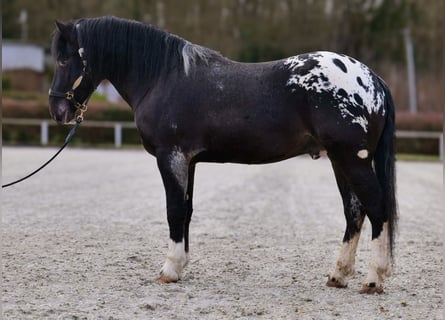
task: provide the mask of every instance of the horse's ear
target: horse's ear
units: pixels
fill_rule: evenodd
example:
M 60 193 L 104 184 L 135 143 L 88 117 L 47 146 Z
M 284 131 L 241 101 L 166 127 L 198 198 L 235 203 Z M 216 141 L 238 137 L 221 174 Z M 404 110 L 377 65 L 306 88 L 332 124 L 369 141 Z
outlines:
M 77 45 L 76 33 L 74 31 L 75 26 L 71 23 L 65 23 L 61 21 L 57 20 L 55 20 L 55 24 L 57 29 L 61 34 L 63 38 L 64 38 L 69 42 L 74 45 Z
M 63 35 L 64 35 L 68 33 L 69 26 L 68 22 L 66 25 L 64 22 L 57 20 L 55 20 L 55 25 L 58 31 Z

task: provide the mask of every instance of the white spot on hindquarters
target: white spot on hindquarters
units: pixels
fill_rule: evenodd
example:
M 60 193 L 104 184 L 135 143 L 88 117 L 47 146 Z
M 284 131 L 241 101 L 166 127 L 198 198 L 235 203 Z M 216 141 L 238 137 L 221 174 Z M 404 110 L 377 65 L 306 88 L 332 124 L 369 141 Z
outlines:
M 331 52 L 321 51 L 297 56 L 290 57 L 283 62 L 289 69 L 295 73 L 291 75 L 287 83 L 289 85 L 297 85 L 308 90 L 313 90 L 319 93 L 326 91 L 333 91 L 333 94 L 338 94 L 339 90 L 343 89 L 354 104 L 357 105 L 354 94 L 360 96 L 363 102 L 363 107 L 368 109 L 369 113 L 378 112 L 382 106 L 383 96 L 382 92 L 376 92 L 374 85 L 374 77 L 376 77 L 369 68 L 360 62 L 347 56 L 338 54 Z M 297 69 L 304 66 L 308 60 L 313 60 L 318 63 L 304 74 L 299 74 Z M 340 61 L 346 68 L 348 72 L 342 72 L 333 60 Z M 359 78 L 361 85 L 357 82 Z
M 357 156 L 362 159 L 364 159 L 368 158 L 369 153 L 367 149 L 361 149 L 363 150 L 359 150 L 357 153 Z
M 363 116 L 358 116 L 352 119 L 352 123 L 356 123 L 358 124 L 363 128 L 364 132 L 367 132 L 368 120 Z
M 360 125 L 366 133 L 368 122 L 364 115 L 358 115 L 357 108 L 367 111 L 368 114 L 378 113 L 385 114 L 384 105 L 384 91 L 379 87 L 375 86 L 378 78 L 368 67 L 356 60 L 347 56 L 329 52 L 322 51 L 290 57 L 284 61 L 284 65 L 292 72 L 286 84 L 293 92 L 299 87 L 309 91 L 313 91 L 319 93 L 330 93 L 335 100 L 335 105 L 339 110 L 341 115 L 344 119 L 348 119 L 353 123 Z
M 174 282 L 180 279 L 183 269 L 187 265 L 188 261 L 188 255 L 185 251 L 185 247 L 183 241 L 177 243 L 170 239 L 168 249 L 166 260 L 160 272 L 160 280 L 163 282 Z

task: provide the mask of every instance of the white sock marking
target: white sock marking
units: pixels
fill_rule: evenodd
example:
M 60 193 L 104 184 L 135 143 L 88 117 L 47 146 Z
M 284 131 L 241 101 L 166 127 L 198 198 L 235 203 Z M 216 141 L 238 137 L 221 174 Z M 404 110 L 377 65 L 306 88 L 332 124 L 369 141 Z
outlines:
M 358 242 L 360 237 L 360 233 L 358 231 L 348 242 L 344 242 L 341 247 L 335 270 L 330 274 L 330 279 L 335 278 L 336 282 L 344 286 L 348 285 L 347 284 L 347 278 L 355 273 L 355 259 Z
M 380 236 L 377 238 L 372 240 L 371 245 L 371 256 L 369 266 L 369 272 L 365 280 L 365 284 L 375 283 L 377 287 L 382 285 L 383 281 L 386 277 L 390 276 L 391 272 L 391 267 L 388 246 L 389 239 L 388 234 L 388 228 L 387 223 L 384 223 Z
M 170 239 L 169 242 L 169 246 L 167 256 L 164 265 L 161 270 L 161 277 L 167 277 L 172 280 L 175 281 L 179 280 L 183 269 L 188 262 L 188 255 L 185 251 L 185 247 L 183 241 L 177 243 Z

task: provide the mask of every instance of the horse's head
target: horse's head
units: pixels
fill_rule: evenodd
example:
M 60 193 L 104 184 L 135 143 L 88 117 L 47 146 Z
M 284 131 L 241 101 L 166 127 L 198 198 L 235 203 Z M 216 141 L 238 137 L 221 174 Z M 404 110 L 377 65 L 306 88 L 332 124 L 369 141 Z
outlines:
M 52 53 L 55 60 L 55 69 L 54 76 L 49 94 L 49 100 L 50 112 L 52 116 L 57 122 L 64 123 L 70 122 L 76 115 L 79 112 L 86 109 L 86 102 L 93 92 L 95 87 L 85 53 L 85 49 L 81 46 L 81 42 L 79 36 L 78 27 L 72 23 L 64 23 L 56 21 L 56 29 L 52 45 Z

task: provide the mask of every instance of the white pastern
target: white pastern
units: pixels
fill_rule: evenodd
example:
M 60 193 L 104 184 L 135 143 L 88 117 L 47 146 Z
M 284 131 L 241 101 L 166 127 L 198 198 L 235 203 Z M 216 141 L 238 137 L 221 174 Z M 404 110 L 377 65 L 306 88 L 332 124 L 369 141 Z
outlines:
M 383 282 L 385 278 L 391 276 L 391 267 L 389 249 L 389 241 L 388 228 L 387 223 L 384 223 L 382 231 L 379 237 L 372 240 L 371 245 L 371 256 L 369 266 L 369 272 L 364 282 L 364 286 L 371 287 L 382 288 Z
M 335 270 L 330 274 L 328 283 L 332 280 L 331 286 L 346 287 L 348 278 L 349 277 L 355 274 L 355 258 L 358 242 L 360 237 L 360 233 L 356 233 L 354 237 L 348 241 L 343 243 L 340 252 L 337 262 Z
M 181 276 L 183 268 L 187 265 L 188 261 L 188 255 L 185 251 L 185 247 L 183 241 L 177 243 L 170 239 L 169 242 L 169 246 L 167 255 L 165 263 L 160 272 L 161 280 L 165 282 L 173 282 L 179 280 Z

